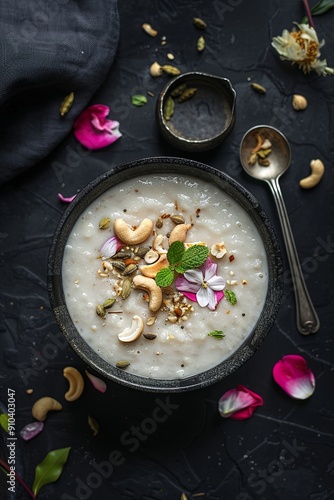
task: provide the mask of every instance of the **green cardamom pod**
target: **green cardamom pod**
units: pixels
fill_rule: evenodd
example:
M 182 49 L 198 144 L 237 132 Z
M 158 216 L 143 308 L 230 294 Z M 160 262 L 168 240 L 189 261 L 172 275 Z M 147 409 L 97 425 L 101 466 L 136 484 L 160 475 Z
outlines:
M 257 155 L 262 158 L 264 159 L 265 158 L 270 154 L 272 150 L 269 148 L 267 149 L 259 149 L 261 150 L 257 151 Z
M 270 161 L 268 159 L 264 158 L 258 158 L 258 162 L 260 166 L 268 166 L 270 165 Z
M 107 318 L 106 317 L 106 313 L 105 309 L 102 304 L 98 304 L 96 307 L 96 314 L 103 319 Z
M 197 88 L 188 88 L 178 97 L 178 101 L 181 103 L 191 98 L 196 94 L 197 90 Z
M 185 218 L 183 216 L 179 215 L 171 215 L 170 218 L 176 225 L 180 224 L 184 224 L 185 222 Z
M 205 40 L 203 36 L 201 36 L 198 38 L 197 45 L 197 50 L 198 52 L 202 52 L 205 48 L 206 42 L 205 44 Z
M 132 280 L 128 278 L 125 278 L 122 283 L 121 288 L 122 288 L 121 297 L 124 300 L 128 298 L 131 292 L 132 288 Z
M 111 221 L 109 217 L 106 217 L 102 219 L 99 223 L 99 228 L 102 229 L 107 229 L 110 225 Z
M 173 98 L 170 96 L 169 96 L 164 104 L 163 111 L 164 117 L 166 121 L 170 120 L 172 117 L 174 113 L 174 109 L 175 105 Z
M 177 97 L 183 93 L 186 90 L 187 86 L 186 84 L 180 84 L 171 91 L 171 96 L 173 97 Z
M 166 73 L 170 75 L 175 76 L 179 75 L 181 72 L 177 67 L 170 65 L 165 65 L 161 66 L 162 70 Z
M 116 300 L 117 299 L 111 298 L 106 300 L 105 300 L 102 305 L 102 306 L 104 309 L 108 309 L 112 307 L 114 304 Z
M 266 88 L 261 85 L 257 83 L 251 83 L 251 87 L 256 91 L 259 93 L 264 94 L 267 92 Z
M 204 21 L 200 18 L 194 17 L 193 20 L 193 24 L 199 29 L 205 30 L 207 27 L 207 25 L 205 21 Z
M 124 360 L 121 360 L 116 363 L 116 367 L 119 368 L 123 369 L 127 368 L 130 364 L 128 361 Z
M 70 109 L 74 101 L 74 92 L 71 92 L 70 94 L 65 97 L 60 106 L 60 116 L 62 116 L 63 117 Z

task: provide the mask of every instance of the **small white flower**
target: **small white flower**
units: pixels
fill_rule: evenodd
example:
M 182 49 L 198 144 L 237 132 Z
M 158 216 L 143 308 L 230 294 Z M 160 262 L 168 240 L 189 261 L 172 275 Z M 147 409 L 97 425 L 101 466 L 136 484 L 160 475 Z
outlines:
M 215 310 L 219 301 L 224 297 L 223 290 L 225 286 L 225 282 L 223 278 L 216 275 L 217 269 L 217 264 L 212 262 L 208 257 L 204 264 L 200 268 L 188 270 L 184 274 L 179 276 L 176 281 L 176 286 L 177 290 L 183 292 L 187 297 L 192 299 L 189 293 L 194 294 L 199 305 L 202 307 L 207 307 L 211 310 Z
M 297 65 L 304 73 L 308 73 L 312 71 L 316 71 L 320 75 L 334 74 L 334 68 L 328 67 L 326 59 L 320 61 L 320 48 L 324 46 L 325 42 L 323 39 L 320 43 L 319 41 L 315 29 L 306 24 L 301 24 L 295 23 L 299 29 L 298 32 L 295 28 L 290 32 L 285 29 L 281 36 L 274 37 L 272 41 L 272 46 L 278 53 L 282 60 L 288 60 Z

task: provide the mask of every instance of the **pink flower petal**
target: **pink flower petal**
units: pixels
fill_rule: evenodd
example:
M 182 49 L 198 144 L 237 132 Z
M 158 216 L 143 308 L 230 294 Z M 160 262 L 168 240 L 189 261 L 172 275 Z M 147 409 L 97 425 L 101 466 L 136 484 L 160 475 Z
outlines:
M 119 122 L 106 119 L 106 117 L 109 113 L 110 109 L 109 107 L 101 104 L 96 104 L 84 110 L 77 119 L 74 124 L 73 132 L 77 140 L 88 149 L 93 150 L 99 149 L 107 146 L 113 143 L 122 135 L 119 130 Z
M 103 259 L 106 259 L 112 257 L 118 250 L 122 245 L 122 243 L 118 240 L 116 236 L 112 236 L 103 244 L 100 251 L 101 251 L 101 255 Z
M 224 292 L 222 291 L 215 291 L 216 301 L 217 299 L 217 306 L 218 304 L 221 300 L 222 300 L 224 296 Z
M 44 427 L 44 423 L 37 421 L 39 422 L 35 422 L 25 425 L 20 432 L 20 436 L 26 441 L 30 440 L 36 436 L 42 431 Z
M 87 376 L 90 380 L 95 389 L 96 389 L 102 393 L 105 393 L 107 388 L 107 386 L 105 382 L 101 379 L 90 373 L 86 370 L 85 372 Z
M 70 203 L 76 196 L 76 195 L 71 196 L 73 197 L 65 197 L 60 193 L 58 193 L 58 197 L 62 202 L 66 203 Z
M 183 295 L 188 298 L 188 299 L 192 301 L 197 302 L 196 293 L 186 292 L 187 291 L 182 291 Z
M 243 420 L 251 417 L 256 407 L 263 405 L 263 400 L 261 396 L 253 392 L 247 388 L 239 384 L 236 389 L 229 390 L 219 399 L 218 404 L 219 413 L 224 418 L 230 418 L 238 420 Z
M 308 367 L 306 361 L 302 356 L 296 355 L 286 355 L 273 366 L 273 377 L 277 384 L 291 397 L 297 399 L 306 399 L 314 393 L 315 389 L 315 378 L 313 372 Z

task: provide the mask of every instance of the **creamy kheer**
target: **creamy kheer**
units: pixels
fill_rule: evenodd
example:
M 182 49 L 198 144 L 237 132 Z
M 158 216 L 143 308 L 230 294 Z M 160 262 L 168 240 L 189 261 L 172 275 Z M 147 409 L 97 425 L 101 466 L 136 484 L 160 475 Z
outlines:
M 171 379 L 188 377 L 212 368 L 233 354 L 250 336 L 264 305 L 268 284 L 268 271 L 265 248 L 255 224 L 239 203 L 213 184 L 190 177 L 174 175 L 156 175 L 152 174 L 122 182 L 105 192 L 88 207 L 75 224 L 67 241 L 63 261 L 63 284 L 67 308 L 74 324 L 82 337 L 103 359 L 113 365 L 119 365 L 131 373 L 150 378 Z M 133 287 L 133 277 L 141 274 L 140 267 L 150 265 L 145 260 L 146 249 L 152 249 L 158 236 L 162 241 L 158 246 L 159 253 L 168 251 L 168 237 L 177 223 L 191 224 L 184 243 L 187 247 L 194 243 L 205 245 L 210 249 L 216 245 L 226 247 L 221 256 L 215 251 L 208 256 L 217 266 L 217 275 L 225 280 L 225 289 L 233 291 L 237 301 L 233 306 L 226 297 L 221 299 L 215 310 L 200 306 L 197 302 L 189 299 L 175 289 L 175 283 L 162 290 L 163 303 L 157 312 L 149 309 L 150 293 Z M 112 262 L 123 258 L 101 258 L 101 249 L 107 239 L 114 235 L 113 223 L 122 218 L 133 232 L 144 219 L 151 219 L 153 226 L 147 241 L 134 245 L 123 245 L 117 252 L 127 252 L 126 266 L 132 264 L 131 273 L 124 276 L 124 265 L 115 267 Z M 131 329 L 135 317 L 139 317 L 143 325 L 142 333 L 135 341 L 121 342 L 118 335 Z M 115 299 L 112 307 L 104 309 L 105 315 L 98 314 L 100 305 L 111 299 Z M 100 230 L 99 223 L 110 218 L 110 226 Z M 223 339 L 209 334 L 217 331 L 224 334 Z

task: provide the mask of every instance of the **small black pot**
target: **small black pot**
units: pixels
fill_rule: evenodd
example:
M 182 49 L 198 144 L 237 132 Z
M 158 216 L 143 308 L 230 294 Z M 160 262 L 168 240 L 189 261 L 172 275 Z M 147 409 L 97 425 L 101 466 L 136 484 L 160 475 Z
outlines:
M 180 75 L 170 80 L 158 97 L 156 108 L 157 121 L 161 134 L 170 144 L 179 149 L 190 152 L 202 152 L 216 148 L 224 141 L 229 134 L 235 122 L 235 115 L 236 93 L 230 81 L 226 78 L 199 72 L 188 72 Z M 182 85 L 188 89 L 195 89 L 195 95 L 181 104 L 178 96 L 172 97 L 175 90 Z M 174 101 L 174 112 L 171 118 L 166 117 L 165 104 L 170 97 Z

